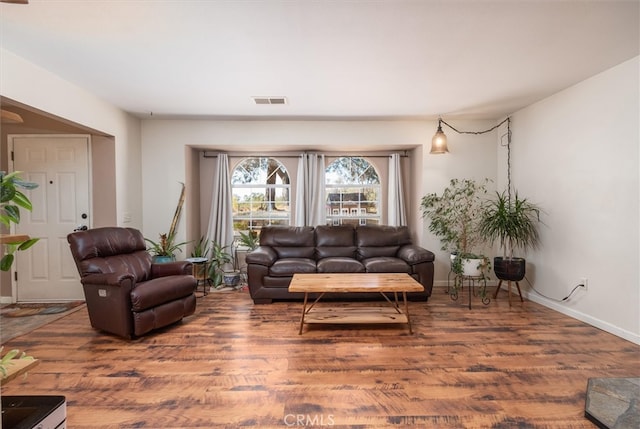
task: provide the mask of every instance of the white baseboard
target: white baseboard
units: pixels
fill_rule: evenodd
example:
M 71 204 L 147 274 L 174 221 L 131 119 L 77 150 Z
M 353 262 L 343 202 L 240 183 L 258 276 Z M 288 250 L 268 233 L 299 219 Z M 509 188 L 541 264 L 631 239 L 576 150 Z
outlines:
M 0 304 L 9 304 L 13 303 L 13 300 L 11 296 L 0 296 Z
M 545 306 L 568 316 L 586 323 L 607 332 L 631 342 L 640 345 L 640 336 L 634 333 L 583 313 L 572 309 L 553 301 L 540 296 L 527 290 L 522 290 L 523 294 L 527 299 Z
M 563 314 L 586 323 L 597 328 L 636 344 L 640 345 L 640 336 L 634 333 L 620 328 L 609 323 L 572 309 L 553 301 L 540 296 L 526 288 L 521 288 L 523 296 L 527 299 L 559 312 Z M 448 284 L 446 280 L 434 281 L 434 288 L 446 288 Z M 498 283 L 494 281 L 488 281 L 486 285 L 495 287 Z

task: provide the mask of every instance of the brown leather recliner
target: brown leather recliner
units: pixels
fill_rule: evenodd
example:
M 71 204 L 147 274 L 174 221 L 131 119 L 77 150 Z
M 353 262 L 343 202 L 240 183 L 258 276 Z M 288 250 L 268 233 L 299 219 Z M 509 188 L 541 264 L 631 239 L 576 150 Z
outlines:
M 80 274 L 91 324 L 95 328 L 131 339 L 145 334 L 155 329 L 170 325 L 195 312 L 196 304 L 195 291 L 197 282 L 192 275 L 192 266 L 190 262 L 182 261 L 160 264 L 153 264 L 151 255 L 147 252 L 144 238 L 140 231 L 132 228 L 105 227 L 71 233 L 67 237 L 74 260 Z

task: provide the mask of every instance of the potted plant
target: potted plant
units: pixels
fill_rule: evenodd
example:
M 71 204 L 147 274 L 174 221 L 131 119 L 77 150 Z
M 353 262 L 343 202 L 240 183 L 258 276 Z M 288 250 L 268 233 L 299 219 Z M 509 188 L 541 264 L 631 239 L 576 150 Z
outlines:
M 498 279 L 517 282 L 523 279 L 525 275 L 526 262 L 524 258 L 514 256 L 514 249 L 519 248 L 523 250 L 530 248 L 538 248 L 539 241 L 538 225 L 540 221 L 540 209 L 537 205 L 530 202 L 525 198 L 520 198 L 517 192 L 512 196 L 504 191 L 500 193 L 496 192 L 496 198 L 485 202 L 480 227 L 481 234 L 493 244 L 498 241 L 503 256 L 494 257 L 494 271 Z
M 32 204 L 25 194 L 20 191 L 20 189 L 30 190 L 38 187 L 38 184 L 22 180 L 18 171 L 7 174 L 3 171 L 0 171 L 0 221 L 6 228 L 10 228 L 12 224 L 19 224 L 20 220 L 20 208 L 30 211 L 32 210 Z M 8 271 L 13 263 L 16 251 L 22 251 L 27 249 L 34 245 L 39 239 L 37 238 L 30 238 L 25 235 L 16 235 L 0 234 L 0 243 L 5 245 L 0 263 L 0 269 L 3 271 Z
M 193 263 L 194 267 L 194 275 L 197 280 L 201 281 L 205 281 L 209 279 L 209 275 L 206 269 L 209 258 L 208 257 L 210 249 L 209 246 L 209 239 L 204 236 L 201 236 L 196 243 L 190 254 L 190 256 L 187 260 Z
M 243 231 L 239 231 L 239 235 L 236 239 L 235 256 L 234 261 L 235 267 L 240 273 L 240 277 L 246 281 L 247 272 L 246 271 L 247 264 L 246 263 L 246 255 L 257 248 L 259 244 L 259 240 L 257 232 L 253 230 L 249 230 L 245 232 Z
M 153 256 L 153 263 L 163 263 L 170 262 L 175 260 L 175 253 L 182 251 L 180 247 L 188 243 L 188 242 L 175 243 L 175 234 L 170 234 L 160 233 L 158 243 L 145 237 L 145 241 L 150 244 L 149 251 Z
M 251 251 L 256 249 L 259 244 L 259 240 L 257 232 L 253 230 L 250 230 L 246 232 L 241 231 L 239 234 L 239 239 L 238 241 L 240 245 L 246 248 Z
M 218 287 L 224 283 L 226 284 L 225 277 L 226 274 L 226 279 L 229 283 L 233 283 L 233 278 L 236 274 L 239 282 L 239 273 L 235 274 L 235 271 L 229 271 L 228 267 L 231 263 L 233 259 L 231 254 L 225 249 L 229 246 L 223 246 L 218 243 L 213 243 L 211 249 L 211 260 L 209 266 L 209 277 L 212 281 L 214 286 Z
M 479 183 L 472 179 L 451 179 L 450 183 L 441 194 L 431 193 L 424 196 L 421 201 L 422 215 L 430 220 L 429 230 L 440 239 L 442 250 L 451 252 L 451 269 L 456 275 L 452 296 L 457 296 L 457 288 L 461 285 L 462 276 L 477 277 L 485 281 L 490 265 L 489 259 L 485 256 L 476 253 L 479 246 L 484 242 L 484 238 L 480 231 L 480 225 L 484 196 L 487 192 L 486 185 L 488 180 Z
M 205 236 L 201 236 L 196 243 L 190 255 L 193 258 L 207 258 L 209 253 L 209 240 Z

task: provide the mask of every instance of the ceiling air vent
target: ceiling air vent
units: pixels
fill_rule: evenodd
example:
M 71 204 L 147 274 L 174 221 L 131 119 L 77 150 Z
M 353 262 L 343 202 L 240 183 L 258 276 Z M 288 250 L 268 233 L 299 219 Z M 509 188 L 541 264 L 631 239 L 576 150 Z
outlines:
M 282 105 L 287 104 L 286 99 L 286 97 L 252 97 L 256 105 Z

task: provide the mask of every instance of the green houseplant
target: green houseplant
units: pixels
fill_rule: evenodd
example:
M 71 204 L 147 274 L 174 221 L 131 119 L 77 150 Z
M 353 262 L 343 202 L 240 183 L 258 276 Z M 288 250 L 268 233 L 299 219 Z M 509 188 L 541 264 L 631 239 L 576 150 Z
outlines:
M 485 242 L 484 238 L 480 231 L 480 223 L 488 178 L 479 183 L 472 179 L 451 179 L 448 185 L 441 194 L 431 193 L 424 196 L 421 201 L 422 217 L 430 220 L 429 230 L 440 239 L 442 250 L 452 253 L 451 268 L 456 275 L 452 296 L 456 297 L 458 288 L 461 284 L 463 275 L 486 279 L 490 264 L 489 260 L 486 256 L 476 253 L 479 246 Z
M 145 237 L 145 241 L 150 245 L 148 249 L 153 256 L 154 263 L 161 263 L 174 261 L 176 252 L 181 252 L 182 250 L 180 247 L 188 243 L 188 242 L 175 243 L 175 234 L 170 234 L 160 233 L 158 243 Z
M 209 277 L 212 281 L 214 286 L 218 287 L 223 283 L 224 277 L 225 269 L 233 260 L 231 253 L 226 250 L 228 246 L 223 246 L 220 244 L 214 242 L 211 247 L 211 255 L 209 267 Z
M 494 257 L 494 271 L 498 280 L 517 281 L 524 279 L 526 263 L 524 258 L 514 257 L 514 249 L 519 248 L 523 250 L 530 248 L 537 248 L 539 244 L 539 237 L 538 226 L 540 222 L 540 208 L 525 198 L 520 198 L 517 192 L 513 195 L 504 191 L 500 193 L 496 192 L 496 197 L 485 202 L 480 223 L 480 234 L 493 244 L 497 241 L 502 251 L 502 256 Z
M 191 252 L 190 256 L 194 258 L 207 258 L 209 253 L 209 240 L 205 236 L 201 236 L 195 244 Z
M 10 228 L 12 224 L 19 224 L 20 220 L 20 208 L 30 211 L 32 210 L 32 204 L 25 194 L 20 189 L 29 190 L 37 188 L 38 184 L 22 180 L 20 177 L 21 172 L 17 171 L 8 174 L 4 171 L 0 171 L 0 221 L 6 228 Z M 15 258 L 15 252 L 25 250 L 33 246 L 39 240 L 36 238 L 31 238 L 24 236 L 0 235 L 2 244 L 4 244 L 3 255 L 0 261 L 0 269 L 3 271 L 8 271 L 13 263 Z
M 210 277 L 206 269 L 208 261 L 208 257 L 210 249 L 209 246 L 210 240 L 204 236 L 201 236 L 196 242 L 190 254 L 190 258 L 200 258 L 199 261 L 192 261 L 194 265 L 194 276 L 197 278 L 195 279 L 201 281 L 205 281 Z
M 247 248 L 250 251 L 256 249 L 259 244 L 259 240 L 258 235 L 256 231 L 250 230 L 246 232 L 240 231 L 239 236 L 238 243 L 242 246 Z
M 234 261 L 236 270 L 240 271 L 240 281 L 246 282 L 248 273 L 247 272 L 246 255 L 256 249 L 259 245 L 259 237 L 257 231 L 253 230 L 249 230 L 245 232 L 240 230 L 237 240 L 236 238 L 237 245 L 235 248 L 235 257 Z

